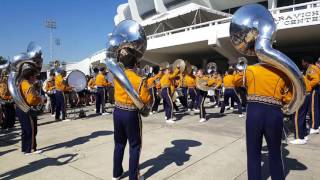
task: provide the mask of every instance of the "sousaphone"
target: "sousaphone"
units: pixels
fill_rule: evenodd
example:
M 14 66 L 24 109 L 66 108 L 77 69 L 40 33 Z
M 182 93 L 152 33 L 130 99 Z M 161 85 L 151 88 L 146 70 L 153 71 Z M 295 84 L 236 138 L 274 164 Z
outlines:
M 230 28 L 230 36 L 231 42 L 235 49 L 241 53 L 245 55 L 252 56 L 257 56 L 260 61 L 266 64 L 274 67 L 278 69 L 284 73 L 288 78 L 291 82 L 291 87 L 293 90 L 293 94 L 292 99 L 289 104 L 287 104 L 283 107 L 283 111 L 288 114 L 291 114 L 297 111 L 303 103 L 305 98 L 306 92 L 306 88 L 304 83 L 303 76 L 299 69 L 291 59 L 281 52 L 275 49 L 273 49 L 272 44 L 277 30 L 276 25 L 274 19 L 272 15 L 264 6 L 257 4 L 250 4 L 241 7 L 234 13 L 231 21 Z

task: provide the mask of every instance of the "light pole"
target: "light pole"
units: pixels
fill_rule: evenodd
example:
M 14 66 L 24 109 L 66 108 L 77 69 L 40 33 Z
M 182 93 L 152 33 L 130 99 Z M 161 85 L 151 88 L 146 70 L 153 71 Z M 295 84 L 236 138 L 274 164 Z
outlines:
M 50 43 L 49 41 L 50 45 L 50 57 L 53 62 L 53 29 L 56 29 L 57 28 L 56 23 L 56 21 L 52 19 L 46 19 L 45 26 L 45 27 L 50 29 L 50 35 L 49 39 Z

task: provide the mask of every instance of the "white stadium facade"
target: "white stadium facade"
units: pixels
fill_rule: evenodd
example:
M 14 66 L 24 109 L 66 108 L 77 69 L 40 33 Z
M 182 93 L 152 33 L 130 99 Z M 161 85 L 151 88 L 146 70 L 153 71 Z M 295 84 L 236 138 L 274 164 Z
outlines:
M 207 63 L 212 61 L 217 63 L 220 71 L 224 71 L 229 64 L 233 64 L 241 54 L 237 53 L 231 45 L 229 31 L 230 21 L 233 13 L 240 7 L 249 3 L 258 3 L 263 5 L 268 8 L 274 17 L 278 30 L 274 47 L 290 56 L 295 62 L 299 62 L 300 58 L 305 56 L 309 56 L 315 59 L 320 56 L 320 1 L 310 0 L 203 0 L 128 0 L 128 3 L 119 5 L 117 9 L 117 13 L 114 18 L 115 25 L 126 19 L 132 19 L 140 23 L 144 28 L 146 32 L 148 41 L 147 51 L 144 56 L 141 65 L 142 66 L 146 63 L 153 65 L 158 65 L 162 62 L 166 61 L 171 62 L 179 58 L 184 59 L 199 67 L 204 67 Z M 80 62 L 67 65 L 67 70 L 75 69 L 79 69 L 89 75 L 89 67 L 101 61 L 105 58 L 105 50 L 101 50 Z

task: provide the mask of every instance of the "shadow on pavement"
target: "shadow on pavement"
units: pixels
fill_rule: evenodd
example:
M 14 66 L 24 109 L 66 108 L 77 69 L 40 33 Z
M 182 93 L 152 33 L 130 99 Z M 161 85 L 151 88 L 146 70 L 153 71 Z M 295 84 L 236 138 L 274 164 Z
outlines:
M 189 149 L 191 147 L 195 147 L 200 146 L 203 144 L 201 142 L 193 140 L 182 139 L 180 140 L 175 140 L 171 142 L 174 145 L 171 147 L 165 148 L 163 152 L 158 156 L 152 159 L 150 159 L 144 162 L 140 165 L 140 169 L 142 169 L 149 168 L 145 174 L 144 173 L 144 178 L 148 178 L 152 176 L 158 172 L 164 169 L 168 166 L 172 164 L 174 164 L 177 166 L 181 166 L 185 163 L 189 161 L 192 155 L 186 153 Z M 129 172 L 125 172 L 124 177 L 129 176 Z
M 0 157 L 6 154 L 14 151 L 18 149 L 9 149 L 11 150 L 1 151 L 0 153 Z
M 90 134 L 91 135 L 79 137 L 72 140 L 56 144 L 40 149 L 41 150 L 44 152 L 61 148 L 69 148 L 78 145 L 84 144 L 88 142 L 92 139 L 96 138 L 100 136 L 104 136 L 113 134 L 113 132 L 111 131 L 97 131 Z
M 287 144 L 282 144 L 282 156 L 284 165 L 284 169 L 285 177 L 287 177 L 287 176 L 291 170 L 296 170 L 303 171 L 307 170 L 307 166 L 306 166 L 300 162 L 296 159 L 290 158 L 287 156 L 290 154 L 289 150 L 286 149 Z M 267 151 L 268 151 L 267 145 L 262 148 L 262 160 L 263 164 L 261 170 L 262 168 L 262 180 L 267 180 L 270 176 L 268 155 Z
M 0 147 L 2 147 L 12 145 L 18 143 L 20 141 L 20 137 L 19 133 L 18 133 L 14 131 L 15 132 L 7 132 L 7 134 L 1 134 L 0 138 L 0 142 L 1 141 L 4 143 L 0 143 Z
M 26 174 L 34 172 L 42 169 L 49 166 L 61 166 L 71 162 L 77 154 L 65 154 L 55 158 L 50 158 L 50 157 L 32 162 L 25 166 L 21 167 L 17 169 L 12 170 L 2 174 L 0 174 L 0 179 L 5 180 L 10 180 Z

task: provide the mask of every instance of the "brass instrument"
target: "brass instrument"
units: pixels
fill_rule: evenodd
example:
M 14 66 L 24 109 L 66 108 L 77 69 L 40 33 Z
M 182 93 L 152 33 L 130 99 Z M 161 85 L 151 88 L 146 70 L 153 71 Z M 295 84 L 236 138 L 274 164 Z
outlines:
M 199 78 L 196 82 L 196 87 L 201 90 L 204 91 L 214 90 L 215 88 L 215 86 L 208 86 L 208 82 L 209 78 L 207 77 L 203 77 L 205 78 Z
M 142 115 L 147 116 L 150 110 L 150 107 L 144 105 L 138 94 L 135 90 L 125 74 L 123 70 L 117 62 L 118 54 L 123 48 L 130 48 L 136 51 L 135 55 L 137 59 L 141 58 L 146 50 L 147 45 L 147 41 L 146 36 L 144 30 L 142 26 L 136 22 L 132 20 L 124 20 L 118 24 L 110 35 L 107 43 L 106 64 L 109 70 L 114 76 L 114 77 L 126 91 L 131 99 L 135 105 L 140 111 Z
M 15 103 L 22 111 L 26 112 L 26 113 L 30 111 L 32 107 L 29 106 L 25 101 L 21 94 L 20 89 L 20 84 L 22 80 L 22 68 L 25 63 L 29 68 L 35 69 L 33 70 L 40 72 L 42 65 L 43 60 L 42 58 L 42 54 L 41 47 L 36 44 L 32 42 L 28 45 L 27 52 L 28 53 L 22 53 L 15 56 L 13 58 L 10 63 L 9 70 L 10 68 L 10 72 L 8 80 L 8 88 L 12 96 Z
M 151 72 L 152 74 L 152 67 L 151 67 L 147 64 L 143 67 L 142 72 L 142 76 L 143 76 L 147 77 Z
M 8 81 L 8 76 L 6 72 L 4 70 L 1 74 L 0 89 L 0 104 L 6 104 L 13 103 L 13 99 L 12 98 L 10 99 L 6 99 L 2 97 L 6 97 L 4 96 L 10 97 L 11 95 L 8 89 L 8 83 L 7 85 Z
M 210 73 L 215 72 L 213 73 L 217 72 L 217 64 L 213 62 L 209 62 L 211 63 L 208 63 L 206 67 L 207 71 L 207 73 Z
M 168 69 L 170 66 L 171 65 L 167 62 L 162 62 L 160 65 L 160 70 Z
M 239 57 L 236 65 L 236 69 L 240 71 L 242 71 L 246 70 L 248 62 L 246 58 L 244 57 L 240 57 L 240 59 Z
M 173 65 L 173 69 L 176 69 L 178 66 L 180 70 L 180 73 L 183 73 L 186 69 L 186 65 L 185 61 L 181 59 L 178 59 L 174 61 Z
M 273 17 L 271 14 L 264 6 L 256 4 L 249 4 L 238 9 L 233 15 L 232 20 L 230 26 L 230 37 L 232 45 L 241 53 L 245 55 L 253 56 L 257 56 L 260 61 L 276 68 L 283 72 L 287 76 L 291 82 L 292 87 L 293 91 L 293 96 L 291 102 L 283 107 L 284 113 L 291 114 L 297 111 L 304 101 L 306 93 L 306 88 L 303 80 L 303 76 L 298 67 L 294 64 L 292 60 L 284 54 L 279 51 L 272 48 L 273 39 L 277 30 Z

